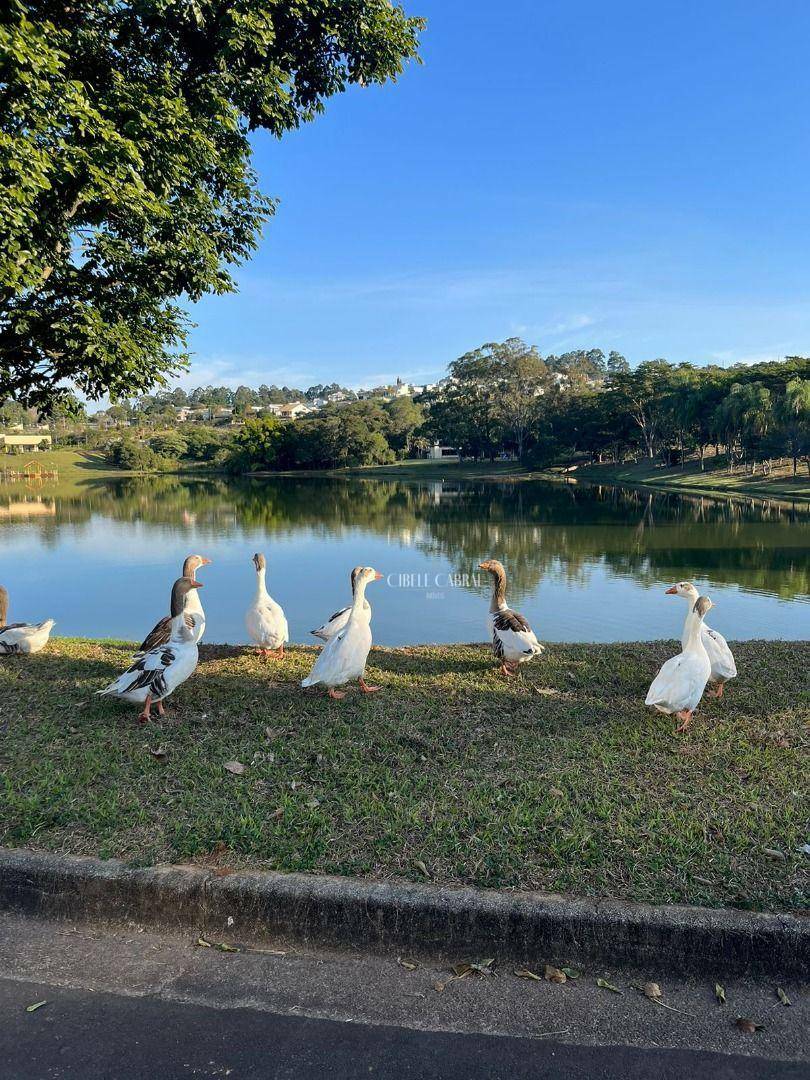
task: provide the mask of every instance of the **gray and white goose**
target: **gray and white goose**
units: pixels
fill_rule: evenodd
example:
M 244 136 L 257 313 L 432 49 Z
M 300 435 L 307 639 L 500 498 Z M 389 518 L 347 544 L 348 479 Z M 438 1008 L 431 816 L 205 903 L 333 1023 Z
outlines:
M 526 619 L 506 604 L 506 573 L 502 564 L 496 559 L 487 559 L 479 564 L 480 568 L 490 573 L 493 579 L 493 588 L 489 613 L 488 625 L 491 636 L 493 653 L 500 662 L 500 672 L 505 676 L 513 676 L 517 674 L 521 664 L 526 662 L 541 654 L 545 648 L 538 640 Z
M 9 596 L 6 588 L 0 585 L 0 655 L 33 654 L 42 650 L 46 645 L 55 622 L 52 618 L 36 624 L 16 623 L 8 623 Z
M 349 605 L 337 611 L 321 626 L 311 632 L 312 635 L 327 643 L 347 625 L 353 607 Z M 354 598 L 357 579 L 363 568 L 362 566 L 357 566 L 351 570 L 351 583 L 352 595 Z M 367 599 L 364 599 L 363 612 L 371 621 L 371 607 Z
M 155 704 L 160 715 L 164 714 L 163 701 L 195 671 L 198 663 L 198 644 L 204 622 L 197 613 L 187 614 L 186 599 L 188 593 L 202 587 L 201 583 L 182 576 L 173 585 L 171 597 L 171 625 L 169 641 L 136 656 L 132 664 L 115 680 L 96 693 L 112 696 L 142 705 L 138 720 L 144 723 L 150 719 L 151 705 Z
M 168 615 L 158 621 L 140 645 L 136 654 L 138 655 L 168 643 L 171 635 L 172 617 Z M 198 589 L 191 589 L 186 594 L 184 611 L 187 626 L 191 629 L 193 625 L 190 616 L 198 614 L 201 625 L 197 641 L 201 640 L 205 629 L 205 616 Z M 198 569 L 211 563 L 210 559 L 197 554 L 187 556 L 183 564 L 181 576 L 196 582 L 196 573 Z

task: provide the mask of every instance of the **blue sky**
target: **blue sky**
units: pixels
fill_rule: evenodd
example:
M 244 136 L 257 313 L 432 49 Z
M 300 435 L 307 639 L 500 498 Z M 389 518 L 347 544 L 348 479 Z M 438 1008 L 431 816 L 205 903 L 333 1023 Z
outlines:
M 239 271 L 239 295 L 207 298 L 194 308 L 193 365 L 182 384 L 275 382 L 299 385 L 332 381 L 361 386 L 401 376 L 419 381 L 440 375 L 452 359 L 481 343 L 519 334 L 546 353 L 592 346 L 622 351 L 632 363 L 660 356 L 676 361 L 733 363 L 810 352 L 810 199 L 810 6 L 801 0 L 684 2 L 676 4 L 459 0 L 406 0 L 406 11 L 427 16 L 422 66 L 412 65 L 395 85 L 352 91 L 328 104 L 325 116 L 278 142 L 259 135 L 254 158 L 264 190 L 281 200 L 254 259 Z

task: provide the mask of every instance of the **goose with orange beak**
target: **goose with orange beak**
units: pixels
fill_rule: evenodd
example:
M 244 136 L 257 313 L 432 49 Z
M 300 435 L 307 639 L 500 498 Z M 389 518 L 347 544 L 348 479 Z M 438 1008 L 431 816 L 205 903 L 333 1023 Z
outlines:
M 518 673 L 520 665 L 544 652 L 544 647 L 538 640 L 526 619 L 506 604 L 506 573 L 502 564 L 496 559 L 487 559 L 479 564 L 480 568 L 490 573 L 493 580 L 493 588 L 489 613 L 488 625 L 495 657 L 500 661 L 500 672 L 505 676 L 513 676 Z
M 357 678 L 362 693 L 374 693 L 382 688 L 366 684 L 364 677 L 366 665 L 372 642 L 370 619 L 365 609 L 365 590 L 369 583 L 380 579 L 384 576 L 371 567 L 362 567 L 356 575 L 353 599 L 346 626 L 330 639 L 319 654 L 309 675 L 301 683 L 302 687 L 321 685 L 325 686 L 330 697 L 337 699 L 345 697 L 345 691 L 336 689 Z
M 172 616 L 168 615 L 158 621 L 139 647 L 137 655 L 142 654 L 160 646 L 168 644 L 171 636 Z M 186 595 L 184 611 L 186 618 L 187 627 L 192 628 L 191 614 L 199 616 L 198 621 L 201 625 L 198 640 L 202 638 L 205 627 L 205 615 L 199 596 L 199 588 L 189 589 Z M 181 576 L 196 583 L 196 571 L 204 566 L 211 564 L 211 560 L 198 554 L 192 554 L 187 557 L 183 564 Z
M 708 696 L 719 698 L 723 696 L 724 684 L 738 675 L 734 657 L 724 637 L 716 631 L 706 626 L 704 621 L 701 627 L 701 640 L 710 660 L 711 668 L 710 682 L 714 685 L 712 690 L 707 691 Z M 700 595 L 694 583 L 684 581 L 672 586 L 666 590 L 666 595 L 676 595 L 685 599 L 691 612 Z M 682 647 L 686 646 L 688 619 L 682 634 Z
M 246 613 L 245 622 L 249 636 L 258 648 L 259 655 L 279 659 L 284 658 L 284 644 L 289 641 L 288 623 L 283 609 L 269 594 L 266 587 L 266 560 L 264 554 L 258 552 L 252 557 L 256 572 L 257 586 L 254 598 Z
M 151 707 L 154 703 L 160 716 L 164 713 L 163 701 L 195 672 L 198 662 L 198 641 L 204 625 L 198 614 L 186 615 L 186 597 L 190 591 L 202 588 L 201 583 L 181 576 L 173 585 L 171 597 L 171 627 L 169 641 L 137 656 L 127 670 L 96 694 L 113 696 L 144 706 L 137 719 L 144 724 L 151 718 Z
M 684 632 L 685 642 L 681 653 L 665 662 L 650 686 L 644 703 L 668 715 L 674 714 L 681 722 L 675 731 L 682 733 L 688 728 L 703 694 L 711 673 L 711 666 L 707 651 L 703 645 L 701 631 L 703 619 L 713 605 L 709 597 L 700 596 L 687 616 Z

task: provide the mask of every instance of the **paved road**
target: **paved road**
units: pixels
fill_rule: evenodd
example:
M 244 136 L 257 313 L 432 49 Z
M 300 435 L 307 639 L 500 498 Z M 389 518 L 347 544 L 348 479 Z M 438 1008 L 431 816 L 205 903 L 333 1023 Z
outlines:
M 594 969 L 563 986 L 515 977 L 514 965 L 496 964 L 497 975 L 448 981 L 451 958 L 421 957 L 405 966 L 394 956 L 306 950 L 292 942 L 244 942 L 236 953 L 200 945 L 197 931 L 151 931 L 130 923 L 114 927 L 33 919 L 0 912 L 0 1080 L 123 1080 L 216 1077 L 306 1080 L 453 1078 L 488 1080 L 556 1077 L 589 1080 L 794 1080 L 810 1078 L 807 988 L 785 982 L 793 1006 L 780 1006 L 772 982 L 724 979 L 728 1003 L 719 1007 L 714 995 L 714 979 L 680 980 L 665 971 L 636 972 Z M 659 981 L 670 1009 L 659 1008 L 636 989 L 647 979 Z M 755 1035 L 742 1034 L 733 1024 L 736 1015 L 752 1017 L 764 1025 Z M 207 930 L 210 940 L 238 942 L 231 927 Z M 597 985 L 599 976 L 608 978 L 622 993 L 609 992 Z M 25 1007 L 44 998 L 48 1003 L 30 1014 Z M 541 957 L 528 960 L 542 972 Z
M 173 1080 L 177 1078 L 230 1077 L 234 1080 L 354 1080 L 371 1077 L 377 1080 L 524 1080 L 647 1080 L 807 1080 L 807 1065 L 769 1062 L 753 1058 L 683 1050 L 586 1047 L 525 1038 L 432 1032 L 286 1016 L 246 1009 L 224 1009 L 0 980 L 0 1058 L 3 1076 L 11 1080 Z M 29 1015 L 26 1005 L 47 997 L 48 1004 Z

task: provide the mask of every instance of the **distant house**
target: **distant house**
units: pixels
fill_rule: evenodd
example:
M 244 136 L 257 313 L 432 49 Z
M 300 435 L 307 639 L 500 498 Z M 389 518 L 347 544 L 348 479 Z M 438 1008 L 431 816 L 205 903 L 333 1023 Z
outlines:
M 428 454 L 428 458 L 450 461 L 460 461 L 460 455 L 457 448 L 442 446 L 435 442 L 429 449 Z
M 311 407 L 302 402 L 290 402 L 280 406 L 276 415 L 285 419 L 294 419 L 311 411 L 313 411 Z
M 28 434 L 0 434 L 0 449 L 6 453 L 17 454 L 36 452 L 42 449 L 50 449 L 52 442 L 51 436 L 36 432 Z

